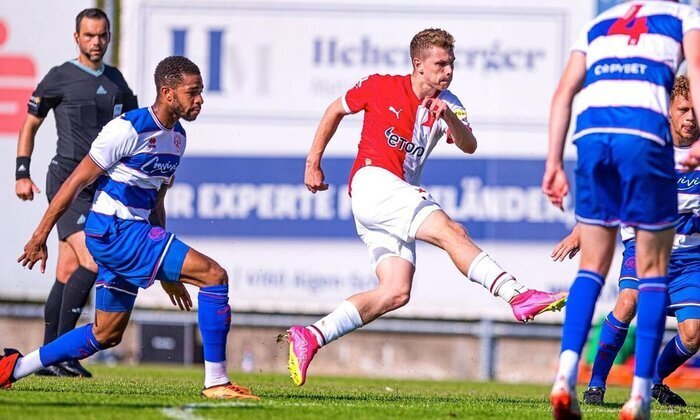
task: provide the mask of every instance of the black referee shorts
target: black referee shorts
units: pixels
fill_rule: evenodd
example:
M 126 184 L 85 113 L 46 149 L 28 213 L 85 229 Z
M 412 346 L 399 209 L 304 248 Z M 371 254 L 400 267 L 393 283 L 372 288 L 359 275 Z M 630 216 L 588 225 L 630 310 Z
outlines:
M 68 209 L 58 221 L 56 226 L 58 232 L 59 240 L 64 241 L 71 235 L 84 229 L 85 222 L 92 203 L 95 190 L 94 184 L 82 190 Z M 63 183 L 71 173 L 74 168 L 61 163 L 55 157 L 50 164 L 46 179 L 46 194 L 50 204 Z

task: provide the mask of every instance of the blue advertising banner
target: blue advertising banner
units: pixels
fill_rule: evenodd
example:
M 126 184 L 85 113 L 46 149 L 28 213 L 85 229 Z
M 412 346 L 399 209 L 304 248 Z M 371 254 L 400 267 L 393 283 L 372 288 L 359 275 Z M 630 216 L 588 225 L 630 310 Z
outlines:
M 347 187 L 347 179 L 353 160 L 349 158 L 324 158 L 323 168 L 330 190 L 313 194 L 308 192 L 303 182 L 305 158 L 189 157 L 183 160 L 167 198 L 168 228 L 177 234 L 190 236 L 284 238 L 344 238 L 356 236 Z M 433 158 L 426 165 L 423 185 L 451 217 L 465 225 L 473 238 L 490 240 L 557 241 L 568 234 L 575 218 L 569 204 L 564 213 L 550 205 L 540 190 L 543 160 L 501 159 L 447 159 Z

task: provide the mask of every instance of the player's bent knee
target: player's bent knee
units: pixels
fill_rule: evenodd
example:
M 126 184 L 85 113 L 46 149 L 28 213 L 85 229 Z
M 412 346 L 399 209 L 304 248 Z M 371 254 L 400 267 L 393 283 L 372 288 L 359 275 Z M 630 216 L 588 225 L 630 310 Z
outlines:
M 406 292 L 394 292 L 385 294 L 383 307 L 388 311 L 392 311 L 400 308 L 404 306 L 409 302 L 410 298 L 410 293 Z
M 212 285 L 228 285 L 228 276 L 226 270 L 221 267 L 218 263 L 214 262 L 210 266 L 208 271 L 207 280 L 207 284 Z
M 98 342 L 104 349 L 114 347 L 118 345 L 122 340 L 123 335 L 123 331 L 116 329 L 104 329 L 96 327 L 93 327 L 93 333 Z
M 692 328 L 679 328 L 681 341 L 684 347 L 690 352 L 695 353 L 700 349 L 700 330 L 699 326 L 696 322 Z

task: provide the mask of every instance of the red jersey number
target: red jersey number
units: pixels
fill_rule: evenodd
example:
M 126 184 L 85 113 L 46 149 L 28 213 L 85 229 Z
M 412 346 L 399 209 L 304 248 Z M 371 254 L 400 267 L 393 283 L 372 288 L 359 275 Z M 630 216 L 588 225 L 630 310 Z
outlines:
M 609 29 L 607 35 L 627 35 L 630 37 L 627 45 L 637 45 L 638 42 L 641 35 L 649 32 L 649 30 L 646 17 L 636 17 L 643 5 L 633 5 L 623 17 L 616 20 Z

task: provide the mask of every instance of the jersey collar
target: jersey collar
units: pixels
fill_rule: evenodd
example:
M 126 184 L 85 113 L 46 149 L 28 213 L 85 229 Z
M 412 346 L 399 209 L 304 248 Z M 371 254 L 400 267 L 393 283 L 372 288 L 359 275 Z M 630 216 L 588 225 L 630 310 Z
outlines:
M 101 76 L 104 72 L 105 68 L 104 62 L 98 70 L 94 70 L 86 66 L 81 63 L 76 59 L 72 60 L 69 61 L 69 62 L 87 73 L 96 77 L 97 77 Z

